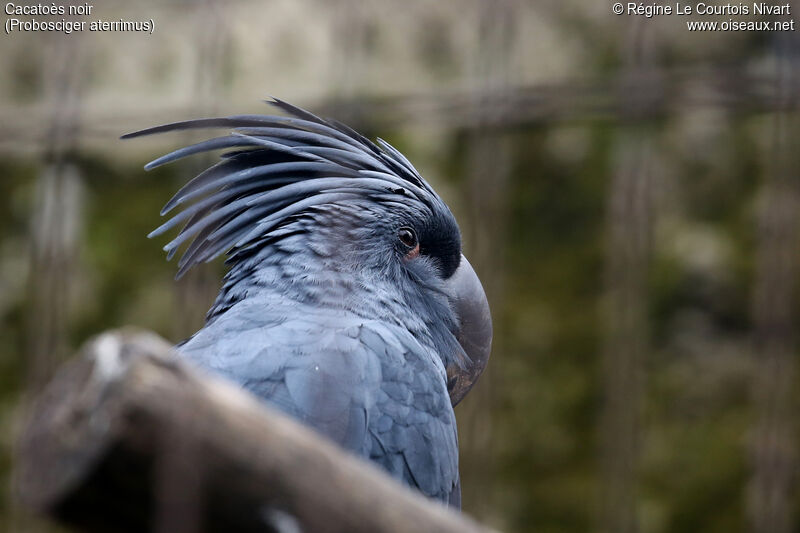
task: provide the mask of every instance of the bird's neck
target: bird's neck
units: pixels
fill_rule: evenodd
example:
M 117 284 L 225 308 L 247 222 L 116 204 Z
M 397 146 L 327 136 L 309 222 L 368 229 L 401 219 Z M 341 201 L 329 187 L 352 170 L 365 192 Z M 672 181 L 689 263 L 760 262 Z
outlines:
M 318 257 L 308 257 L 301 253 L 286 254 L 268 253 L 233 265 L 214 304 L 208 313 L 207 320 L 212 322 L 240 302 L 253 303 L 264 307 L 264 321 L 272 319 L 271 313 L 284 312 L 287 304 L 295 305 L 298 310 L 328 310 L 338 316 L 348 316 L 361 320 L 376 320 L 407 329 L 418 341 L 438 354 L 446 366 L 460 348 L 452 333 L 455 325 L 452 312 L 445 301 L 423 297 L 410 286 L 394 283 L 365 271 L 342 271 Z M 418 305 L 422 301 L 426 301 L 427 305 Z

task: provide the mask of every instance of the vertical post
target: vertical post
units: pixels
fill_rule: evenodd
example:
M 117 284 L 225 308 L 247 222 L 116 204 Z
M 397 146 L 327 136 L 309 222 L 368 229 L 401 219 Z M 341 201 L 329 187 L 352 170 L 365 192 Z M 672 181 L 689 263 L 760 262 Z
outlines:
M 794 530 L 793 516 L 794 504 L 793 484 L 797 473 L 797 437 L 795 420 L 798 400 L 794 386 L 796 382 L 797 350 L 795 300 L 800 252 L 800 184 L 798 177 L 797 119 L 794 112 L 778 112 L 774 115 L 772 147 L 758 218 L 758 237 L 756 257 L 756 275 L 753 299 L 755 370 L 753 385 L 753 400 L 756 418 L 752 430 L 750 456 L 752 470 L 748 489 L 748 512 L 753 533 L 788 533 Z M 779 74 L 778 98 L 782 103 L 797 102 L 796 96 L 790 93 L 796 74 L 793 63 L 798 60 L 797 40 L 780 34 L 776 39 Z
M 636 514 L 636 490 L 644 364 L 648 350 L 647 288 L 651 227 L 651 172 L 648 166 L 652 144 L 644 124 L 632 122 L 642 120 L 647 109 L 647 102 L 638 98 L 637 84 L 647 75 L 651 52 L 644 41 L 644 30 L 638 22 L 626 21 L 631 27 L 624 43 L 625 69 L 621 76 L 621 103 L 627 107 L 621 111 L 614 172 L 607 199 L 606 255 L 605 262 L 605 293 L 603 301 L 604 339 L 602 368 L 603 372 L 603 403 L 600 421 L 600 459 L 601 489 L 599 530 L 605 533 L 635 533 L 638 529 Z
M 82 95 L 85 79 L 86 54 L 79 41 L 60 35 L 50 35 L 45 41 L 45 55 L 41 65 L 45 92 L 50 109 L 48 129 L 41 147 L 42 164 L 35 187 L 34 203 L 31 210 L 28 284 L 27 289 L 28 298 L 25 341 L 26 375 L 25 390 L 20 408 L 24 414 L 30 406 L 29 402 L 50 379 L 57 366 L 67 353 L 68 316 L 74 296 L 76 272 L 83 224 L 83 185 L 80 170 L 72 158 L 77 147 Z M 9 530 L 28 533 L 38 531 L 41 525 L 16 508 L 12 508 Z
M 45 87 L 51 107 L 49 128 L 42 147 L 43 164 L 36 186 L 35 203 L 32 210 L 30 249 L 29 298 L 27 330 L 28 390 L 33 394 L 48 380 L 54 368 L 66 351 L 66 331 L 69 300 L 82 223 L 82 180 L 77 166 L 70 160 L 76 148 L 79 125 L 80 103 L 84 73 L 82 69 L 84 58 L 77 41 L 59 36 L 50 37 L 48 51 L 41 67 L 44 71 Z

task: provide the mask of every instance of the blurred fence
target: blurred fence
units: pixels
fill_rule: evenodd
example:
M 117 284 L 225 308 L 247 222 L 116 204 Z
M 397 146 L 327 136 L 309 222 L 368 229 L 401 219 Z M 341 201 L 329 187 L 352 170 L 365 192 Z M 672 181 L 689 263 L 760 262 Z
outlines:
M 163 194 L 200 167 L 181 167 L 159 185 L 136 169 L 146 156 L 156 156 L 161 138 L 134 145 L 115 142 L 119 134 L 155 123 L 221 113 L 261 112 L 256 97 L 273 94 L 393 140 L 435 183 L 458 214 L 473 263 L 485 281 L 497 325 L 496 349 L 489 373 L 459 411 L 466 511 L 508 530 L 645 532 L 743 529 L 779 533 L 797 530 L 797 377 L 798 181 L 797 115 L 800 50 L 796 33 L 689 33 L 680 21 L 613 17 L 608 6 L 586 1 L 353 2 L 207 2 L 110 3 L 95 7 L 109 18 L 153 16 L 158 28 L 153 35 L 6 36 L 0 66 L 8 75 L 0 87 L 0 149 L 17 178 L 8 187 L 36 192 L 8 196 L 7 230 L 2 233 L 5 285 L 19 281 L 16 243 L 28 243 L 27 292 L 12 291 L 1 309 L 14 336 L 4 354 L 11 372 L 27 373 L 26 385 L 37 388 L 82 333 L 115 325 L 97 309 L 114 309 L 113 320 L 158 319 L 169 266 L 142 268 L 159 282 L 138 277 L 127 284 L 89 281 L 96 269 L 130 255 L 118 240 L 134 236 L 97 206 L 121 200 L 98 183 Z M 219 275 L 212 267 L 176 285 L 168 324 L 150 325 L 178 340 L 199 325 Z M 3 395 L 13 405 L 23 384 L 10 379 Z M 133 226 L 156 222 L 155 213 L 142 210 Z M 102 239 L 102 225 L 116 228 L 114 247 Z M 79 303 L 86 297 L 109 300 L 87 311 Z M 167 200 L 142 194 L 141 205 Z

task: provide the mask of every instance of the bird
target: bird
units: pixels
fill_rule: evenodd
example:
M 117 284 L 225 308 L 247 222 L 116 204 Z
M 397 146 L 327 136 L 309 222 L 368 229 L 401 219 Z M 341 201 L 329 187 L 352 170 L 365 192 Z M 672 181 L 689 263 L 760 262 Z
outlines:
M 432 499 L 460 509 L 461 498 L 455 406 L 468 393 L 486 366 L 491 351 L 492 323 L 488 301 L 479 279 L 463 253 L 460 229 L 450 209 L 404 155 L 380 138 L 373 142 L 339 121 L 323 118 L 275 97 L 266 101 L 282 115 L 243 115 L 189 120 L 152 127 L 124 135 L 123 139 L 190 129 L 227 129 L 227 133 L 171 152 L 146 164 L 147 170 L 196 154 L 223 149 L 218 161 L 182 186 L 160 211 L 172 217 L 148 235 L 153 238 L 183 225 L 164 249 L 169 260 L 183 247 L 176 278 L 196 265 L 226 254 L 227 271 L 203 327 L 176 347 L 180 355 L 201 368 L 231 380 L 267 404 L 300 421 L 353 454 L 372 461 L 396 479 Z

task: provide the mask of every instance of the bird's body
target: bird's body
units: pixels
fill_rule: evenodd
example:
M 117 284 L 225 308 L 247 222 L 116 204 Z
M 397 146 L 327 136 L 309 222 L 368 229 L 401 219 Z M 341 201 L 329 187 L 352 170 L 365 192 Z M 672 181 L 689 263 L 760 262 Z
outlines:
M 376 277 L 344 275 L 324 266 L 324 257 L 316 256 L 299 234 L 285 240 L 280 247 L 296 248 L 290 253 L 251 260 L 258 266 L 240 277 L 235 269 L 211 312 L 209 323 L 180 347 L 180 352 L 197 364 L 228 377 L 291 416 L 311 426 L 345 448 L 378 463 L 395 476 L 428 495 L 457 504 L 458 498 L 458 454 L 455 418 L 447 390 L 445 368 L 423 323 L 409 312 L 398 294 Z
M 276 102 L 296 118 L 252 116 L 189 122 L 146 130 L 142 133 L 201 126 L 231 126 L 237 133 L 167 155 L 156 164 L 205 149 L 224 147 L 239 148 L 178 192 L 164 210 L 195 200 L 154 234 L 188 220 L 178 237 L 165 248 L 171 253 L 185 240 L 195 237 L 181 261 L 181 271 L 230 249 L 230 269 L 204 328 L 179 346 L 179 352 L 196 364 L 224 376 L 356 454 L 373 460 L 396 478 L 434 498 L 460 506 L 457 434 L 453 405 L 472 384 L 458 383 L 461 375 L 475 378 L 488 356 L 488 345 L 479 362 L 469 361 L 460 330 L 465 320 L 459 311 L 470 298 L 461 298 L 451 290 L 468 278 L 471 291 L 477 279 L 461 253 L 460 232 L 449 209 L 403 157 L 387 144 L 381 149 L 344 126 L 322 120 L 292 106 Z M 479 311 L 488 319 L 488 307 Z

